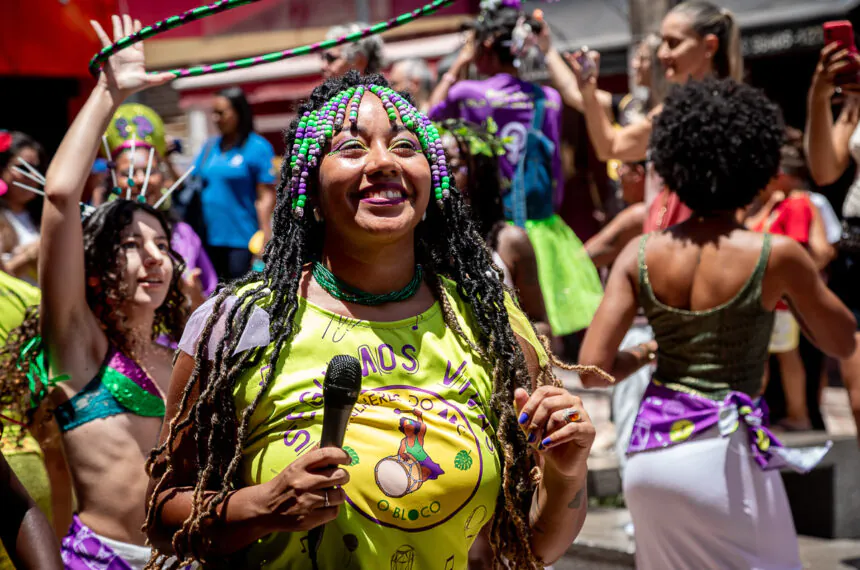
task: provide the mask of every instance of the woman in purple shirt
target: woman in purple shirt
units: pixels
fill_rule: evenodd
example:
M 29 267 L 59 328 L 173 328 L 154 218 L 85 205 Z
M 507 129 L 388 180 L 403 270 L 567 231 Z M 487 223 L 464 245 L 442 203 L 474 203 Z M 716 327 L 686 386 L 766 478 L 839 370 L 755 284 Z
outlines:
M 516 62 L 521 47 L 518 27 L 526 23 L 532 31 L 539 32 L 542 22 L 524 17 L 519 0 L 502 0 L 497 7 L 484 8 L 474 24 L 473 36 L 463 49 L 449 72 L 445 74 L 431 97 L 431 119 L 459 118 L 478 124 L 486 124 L 490 119 L 497 124 L 499 136 L 506 141 L 506 154 L 499 159 L 507 218 L 513 219 L 511 184 L 522 157 L 527 135 L 534 118 L 536 96 L 542 96 L 538 86 L 519 78 Z M 553 186 L 537 194 L 529 193 L 526 202 L 528 218 L 525 225 L 537 255 L 539 277 L 553 334 L 563 336 L 587 328 L 602 298 L 602 288 L 595 268 L 577 237 L 555 212 L 562 200 L 564 179 L 560 160 L 561 98 L 557 91 L 548 87 L 542 87 L 544 115 L 541 131 L 554 147 L 551 172 Z M 486 79 L 477 81 L 458 81 L 458 76 L 471 62 Z

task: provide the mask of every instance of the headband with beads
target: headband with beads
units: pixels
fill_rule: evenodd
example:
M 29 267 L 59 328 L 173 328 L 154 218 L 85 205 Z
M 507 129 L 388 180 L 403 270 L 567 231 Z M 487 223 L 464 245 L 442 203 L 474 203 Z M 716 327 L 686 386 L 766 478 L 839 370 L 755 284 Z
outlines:
M 369 91 L 380 99 L 391 123 L 399 121 L 418 137 L 423 152 L 431 167 L 433 193 L 440 208 L 444 208 L 444 202 L 450 195 L 451 180 L 442 143 L 436 126 L 398 93 L 390 88 L 377 85 L 359 85 L 347 89 L 337 94 L 317 110 L 304 112 L 299 121 L 289 161 L 290 177 L 287 183 L 287 196 L 291 201 L 295 217 L 302 217 L 307 199 L 307 185 L 311 170 L 319 165 L 323 146 L 342 130 L 347 119 L 353 124 L 357 121 L 359 106 L 363 96 Z
M 191 77 L 250 67 L 314 53 L 349 43 L 358 41 L 366 37 L 376 35 L 406 24 L 452 4 L 456 0 L 433 0 L 422 7 L 341 37 L 276 52 L 220 63 L 168 70 L 177 77 Z M 219 0 L 209 5 L 204 5 L 155 23 L 117 41 L 99 51 L 89 62 L 89 71 L 94 76 L 98 76 L 101 68 L 112 55 L 136 43 L 200 19 L 222 12 L 259 1 L 260 0 Z

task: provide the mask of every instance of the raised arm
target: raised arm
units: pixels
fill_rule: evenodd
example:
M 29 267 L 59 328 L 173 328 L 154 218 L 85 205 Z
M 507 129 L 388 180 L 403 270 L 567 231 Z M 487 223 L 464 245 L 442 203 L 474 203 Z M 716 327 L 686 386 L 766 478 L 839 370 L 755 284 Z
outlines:
M 780 293 L 779 297 L 785 296 L 804 331 L 811 340 L 825 353 L 836 358 L 847 358 L 852 355 L 856 347 L 855 337 L 856 321 L 852 313 L 824 283 L 811 257 L 800 244 L 789 238 L 781 236 L 774 236 L 774 243 L 768 268 L 772 272 Z
M 651 120 L 655 113 L 659 112 L 660 107 L 655 108 L 645 120 L 619 129 L 615 128 L 604 110 L 597 86 L 597 77 L 596 73 L 584 78 L 582 66 L 577 62 L 582 53 L 578 51 L 566 57 L 576 78 L 578 87 L 583 100 L 585 120 L 590 140 L 599 159 L 604 161 L 614 159 L 626 162 L 636 162 L 645 160 L 652 128 Z M 593 60 L 595 67 L 599 67 L 599 53 L 593 52 Z
M 470 32 L 467 37 L 465 43 L 448 72 L 444 74 L 433 91 L 428 102 L 428 106 L 431 111 L 440 104 L 445 101 L 451 88 L 462 76 L 474 59 L 475 55 L 475 39 L 474 32 Z
M 831 108 L 831 99 L 835 91 L 834 78 L 838 72 L 843 71 L 851 65 L 850 57 L 860 62 L 858 56 L 848 54 L 847 50 L 839 50 L 839 43 L 832 43 L 823 49 L 808 93 L 807 106 L 807 119 L 804 137 L 804 146 L 812 178 L 820 187 L 832 184 L 840 178 L 850 162 L 849 140 L 857 126 L 859 117 L 857 95 L 849 95 L 838 119 L 834 124 Z M 845 86 L 846 94 L 849 88 Z
M 581 113 L 585 112 L 584 101 L 578 85 L 576 76 L 566 62 L 563 56 L 552 44 L 549 26 L 544 26 L 538 38 L 538 45 L 545 57 L 545 63 L 550 76 L 551 83 L 560 93 L 565 104 L 575 109 Z M 612 94 L 602 90 L 597 90 L 597 98 L 608 118 L 613 120 L 612 101 Z
M 92 164 L 99 148 L 101 137 L 118 105 L 130 94 L 150 86 L 162 84 L 174 77 L 170 74 L 148 75 L 145 70 L 143 48 L 138 44 L 113 56 L 105 66 L 97 85 L 64 138 L 47 171 L 41 233 L 41 247 L 39 259 L 39 274 L 42 291 L 42 329 L 49 346 L 57 346 L 59 339 L 76 338 L 76 350 L 93 342 L 101 332 L 86 303 L 83 235 L 79 202 Z M 140 21 L 133 24 L 129 16 L 113 16 L 115 40 L 141 28 Z M 110 45 L 111 41 L 98 23 L 91 22 L 104 47 Z
M 624 351 L 618 349 L 633 321 L 638 307 L 637 294 L 636 290 L 638 239 L 626 245 L 612 269 L 602 301 L 586 333 L 580 353 L 579 364 L 596 366 L 615 377 L 616 381 L 621 381 L 652 361 L 657 348 L 656 343 L 651 341 Z M 585 387 L 602 387 L 610 385 L 606 379 L 596 374 L 580 373 L 581 379 Z

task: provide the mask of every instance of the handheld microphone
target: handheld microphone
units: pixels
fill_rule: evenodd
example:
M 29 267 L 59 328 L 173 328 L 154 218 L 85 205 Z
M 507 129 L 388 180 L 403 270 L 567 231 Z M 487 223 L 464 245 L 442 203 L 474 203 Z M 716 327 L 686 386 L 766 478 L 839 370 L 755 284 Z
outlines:
M 357 400 L 361 386 L 361 369 L 359 361 L 354 357 L 347 355 L 336 355 L 331 360 L 326 371 L 323 388 L 324 406 L 323 425 L 320 443 L 320 447 L 342 447 L 346 428 L 353 408 Z
M 320 447 L 342 447 L 348 421 L 361 389 L 361 367 L 359 362 L 355 357 L 347 355 L 336 355 L 331 360 L 326 371 L 323 387 L 324 407 L 322 432 L 320 442 Z M 317 552 L 322 539 L 323 526 L 309 530 L 308 535 L 308 547 L 313 569 L 317 569 Z

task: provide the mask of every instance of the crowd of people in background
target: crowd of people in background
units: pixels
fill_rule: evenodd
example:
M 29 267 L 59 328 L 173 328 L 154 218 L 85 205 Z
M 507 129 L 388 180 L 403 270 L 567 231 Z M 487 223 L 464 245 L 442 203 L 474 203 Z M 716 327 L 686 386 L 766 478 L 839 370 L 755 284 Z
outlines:
M 177 150 L 157 112 L 127 98 L 174 77 L 146 71 L 141 45 L 114 54 L 53 157 L 26 133 L 0 131 L 0 503 L 10 506 L 0 516 L 0 568 L 187 568 L 230 560 L 234 567 L 369 568 L 402 552 L 389 527 L 418 532 L 417 522 L 391 521 L 370 499 L 378 490 L 397 498 L 422 491 L 428 504 L 464 494 L 463 505 L 405 552 L 422 567 L 454 559 L 454 568 L 540 568 L 559 559 L 580 530 L 586 511 L 585 462 L 595 434 L 581 401 L 563 389 L 552 371 L 577 362 L 583 387 L 611 386 L 616 445 L 640 568 L 801 568 L 796 533 L 778 467 L 808 471 L 826 450 L 784 453 L 775 433 L 821 429 L 821 389 L 831 382 L 826 361 L 834 361 L 860 427 L 860 177 L 852 184 L 840 209 L 824 191 L 860 159 L 860 87 L 842 82 L 846 70 L 860 69 L 860 55 L 842 44 L 825 45 L 809 86 L 807 124 L 786 126 L 778 107 L 743 81 L 740 30 L 731 12 L 707 1 L 690 0 L 675 6 L 633 52 L 629 94 L 599 89 L 600 54 L 590 49 L 561 53 L 545 21 L 511 1 L 491 3 L 465 31 L 462 48 L 434 69 L 421 59 L 403 59 L 386 68 L 378 35 L 321 53 L 322 82 L 286 126 L 283 160 L 255 129 L 252 108 L 240 87 L 225 88 L 212 98 L 213 136 L 204 142 L 185 173 L 170 158 Z M 350 449 L 302 449 L 320 434 L 320 375 L 334 350 L 361 355 L 366 390 L 393 389 L 374 378 L 402 366 L 411 379 L 400 398 L 429 395 L 459 411 L 465 428 L 485 431 L 487 439 L 464 451 L 454 448 L 462 426 L 418 407 L 354 415 Z M 602 230 L 583 242 L 559 214 L 564 191 L 561 115 L 566 106 L 579 112 L 611 184 Z M 378 478 L 383 460 L 406 473 L 408 489 L 397 495 Z M 520 62 L 531 56 L 549 71 L 546 86 L 528 80 Z M 771 430 L 766 423 L 768 394 L 777 390 L 786 401 Z M 112 19 L 115 40 L 140 28 L 126 15 Z M 328 530 L 308 554 L 305 532 L 327 522 Z M 479 456 L 484 463 L 469 495 L 465 478 Z M 329 29 L 329 39 L 362 30 L 364 23 Z M 721 409 L 732 409 L 734 429 L 726 429 Z M 442 377 L 446 396 L 433 396 Z M 112 42 L 96 23 L 101 42 Z

